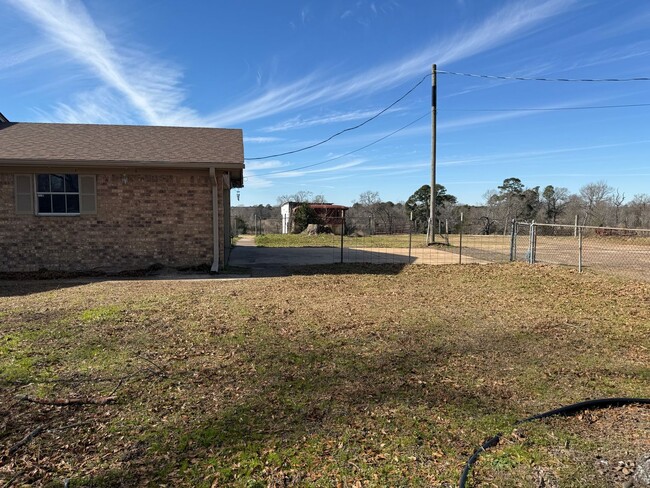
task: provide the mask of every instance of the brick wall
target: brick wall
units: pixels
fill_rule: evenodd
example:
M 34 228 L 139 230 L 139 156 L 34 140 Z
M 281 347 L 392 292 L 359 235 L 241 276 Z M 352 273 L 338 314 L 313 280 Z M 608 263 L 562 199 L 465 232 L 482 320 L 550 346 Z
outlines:
M 213 255 L 212 232 L 212 188 L 207 170 L 200 172 L 151 172 L 134 171 L 117 174 L 96 173 L 97 215 L 51 216 L 16 215 L 14 199 L 14 173 L 0 173 L 0 271 L 32 271 L 41 269 L 74 271 L 99 269 L 109 271 L 145 268 L 156 263 L 174 267 L 212 264 Z M 56 171 L 41 169 L 33 172 L 46 173 Z M 220 208 L 220 223 L 223 223 L 223 208 Z

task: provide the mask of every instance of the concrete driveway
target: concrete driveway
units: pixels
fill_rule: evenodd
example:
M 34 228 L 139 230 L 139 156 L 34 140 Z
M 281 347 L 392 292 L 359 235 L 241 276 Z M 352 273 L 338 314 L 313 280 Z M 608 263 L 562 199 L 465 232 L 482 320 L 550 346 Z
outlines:
M 288 268 L 299 266 L 332 264 L 341 262 L 341 249 L 332 247 L 299 247 L 273 248 L 255 247 L 254 238 L 245 237 L 239 240 L 231 252 L 229 266 L 251 268 L 252 276 L 281 276 L 290 274 Z M 410 256 L 407 248 L 347 248 L 343 248 L 343 263 L 399 264 L 458 264 L 458 254 L 433 248 L 413 248 Z M 485 260 L 463 256 L 463 263 L 485 263 Z
M 298 248 L 267 248 L 255 246 L 254 238 L 245 237 L 238 240 L 236 245 L 231 252 L 228 266 L 250 268 L 253 276 L 279 276 L 288 275 L 287 267 L 324 264 L 331 264 L 340 262 L 340 249 L 328 247 Z

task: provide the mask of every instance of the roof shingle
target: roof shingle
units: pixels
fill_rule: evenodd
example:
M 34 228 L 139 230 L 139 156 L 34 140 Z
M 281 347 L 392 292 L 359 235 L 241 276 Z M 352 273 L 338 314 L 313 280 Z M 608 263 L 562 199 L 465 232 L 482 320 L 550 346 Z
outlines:
M 0 161 L 28 162 L 33 161 L 63 161 L 113 162 L 144 162 L 169 164 L 178 163 L 194 163 L 235 164 L 243 166 L 243 137 L 241 129 L 106 125 L 32 123 L 0 123 Z

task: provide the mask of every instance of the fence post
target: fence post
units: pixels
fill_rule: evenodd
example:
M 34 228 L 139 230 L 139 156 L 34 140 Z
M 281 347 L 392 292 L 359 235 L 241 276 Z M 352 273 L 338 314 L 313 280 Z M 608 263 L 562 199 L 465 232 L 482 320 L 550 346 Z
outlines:
M 528 259 L 527 260 L 530 265 L 535 263 L 534 255 L 535 243 L 534 244 L 535 236 L 535 224 L 534 220 L 530 223 L 529 238 L 529 246 L 527 254 Z
M 408 260 L 409 264 L 411 263 L 412 245 L 412 237 L 413 225 L 413 221 L 409 219 L 409 243 Z
M 576 213 L 575 217 L 574 226 L 574 237 L 577 237 L 578 235 L 578 216 Z
M 579 227 L 578 230 L 579 247 L 578 268 L 579 273 L 582 273 L 583 263 L 583 232 L 582 227 Z
M 516 220 L 512 219 L 511 239 L 510 248 L 510 260 L 511 262 L 516 261 Z
M 463 224 L 464 220 L 463 211 L 462 213 L 461 211 L 460 216 L 459 245 L 459 264 L 462 264 L 462 245 L 463 229 L 464 225 Z
M 341 235 L 340 240 L 340 263 L 342 264 L 344 261 L 344 249 L 343 251 L 344 244 L 345 222 L 345 214 L 344 210 L 341 210 L 341 224 L 340 231 Z
M 532 261 L 531 265 L 536 263 L 536 254 L 537 234 L 537 224 L 536 226 L 534 219 L 531 223 L 531 225 L 533 229 L 533 241 L 531 257 Z

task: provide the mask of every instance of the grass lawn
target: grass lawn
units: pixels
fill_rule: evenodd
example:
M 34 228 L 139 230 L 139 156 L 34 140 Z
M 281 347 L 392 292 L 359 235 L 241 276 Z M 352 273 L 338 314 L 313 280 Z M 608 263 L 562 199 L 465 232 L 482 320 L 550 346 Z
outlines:
M 264 234 L 255 236 L 255 242 L 258 247 L 340 247 L 340 237 L 333 234 L 320 234 L 311 236 L 306 234 Z M 347 244 L 352 238 L 346 236 L 344 239 Z
M 309 235 L 305 234 L 264 234 L 255 237 L 255 242 L 258 247 L 340 247 L 341 241 L 340 236 L 332 234 Z M 361 237 L 344 236 L 344 246 L 351 248 L 408 248 L 410 238 L 412 248 L 427 248 L 426 234 L 417 233 L 410 236 L 408 234 L 372 235 Z M 463 246 L 481 248 L 508 253 L 510 248 L 510 236 L 492 235 L 488 236 L 478 235 L 463 235 Z M 450 234 L 448 238 L 449 245 L 455 247 L 459 246 L 459 234 Z M 444 237 L 436 235 L 436 244 L 446 244 Z
M 630 477 L 619 467 L 650 451 L 650 408 L 635 406 L 591 412 L 511 427 L 516 419 L 585 399 L 612 396 L 650 396 L 650 284 L 550 267 L 512 264 L 449 266 L 337 266 L 312 268 L 289 278 L 187 281 L 107 281 L 82 284 L 62 281 L 0 282 L 0 484 L 59 486 L 69 477 L 71 486 L 325 486 L 457 486 L 460 469 L 477 444 L 500 431 L 505 433 L 502 443 L 479 458 L 470 486 L 520 486 L 605 487 L 621 485 Z M 104 405 L 55 406 L 23 401 L 22 396 L 44 399 L 99 398 L 113 393 L 117 400 Z M 11 454 L 8 450 L 41 424 L 47 430 Z
M 340 247 L 341 238 L 339 235 L 329 234 L 308 235 L 306 234 L 263 234 L 255 237 L 256 245 L 260 247 Z M 409 248 L 409 234 L 393 234 L 391 235 L 378 235 L 359 237 L 344 236 L 344 247 L 350 247 L 400 248 Z M 413 234 L 411 238 L 411 243 L 412 247 L 417 248 L 427 247 L 426 238 L 426 234 Z
M 264 247 L 340 247 L 340 236 L 329 234 L 310 235 L 304 234 L 264 234 L 255 237 L 256 246 Z M 360 237 L 344 236 L 344 247 L 405 248 L 409 248 L 409 234 L 392 234 L 390 235 L 376 235 Z M 641 237 L 591 236 L 584 239 L 585 245 L 591 247 L 624 250 L 631 246 L 650 246 L 650 238 Z M 509 253 L 511 242 L 511 235 L 463 235 L 463 246 Z M 570 236 L 551 236 L 539 235 L 538 240 L 538 245 L 564 246 L 568 249 L 577 249 L 577 238 Z M 411 234 L 411 247 L 416 248 L 428 248 L 425 234 Z M 449 234 L 447 238 L 450 246 L 457 247 L 460 243 L 459 234 Z M 528 236 L 521 233 L 518 238 L 519 245 L 528 245 Z M 441 244 L 446 244 L 444 237 L 436 234 L 436 243 Z

